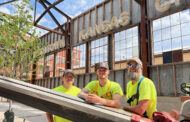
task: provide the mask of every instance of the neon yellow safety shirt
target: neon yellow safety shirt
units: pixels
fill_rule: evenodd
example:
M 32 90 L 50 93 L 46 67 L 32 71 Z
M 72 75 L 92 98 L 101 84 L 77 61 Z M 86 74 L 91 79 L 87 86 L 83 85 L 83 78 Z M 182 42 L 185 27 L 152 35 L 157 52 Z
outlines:
M 96 95 L 103 98 L 112 100 L 113 99 L 113 95 L 116 94 L 121 94 L 119 95 L 123 96 L 123 93 L 121 88 L 119 84 L 115 82 L 108 80 L 104 86 L 102 87 L 100 86 L 99 81 L 95 80 L 96 81 L 92 81 L 86 85 L 88 86 L 84 87 L 90 91 L 88 92 L 92 94 L 96 94 Z
M 67 89 L 62 86 L 59 86 L 59 87 L 52 89 L 55 91 L 67 94 L 73 96 L 78 96 L 78 95 L 81 90 L 80 88 L 74 86 L 70 89 Z M 54 122 L 73 122 L 69 120 L 58 116 L 54 115 Z
M 157 95 L 154 83 L 149 79 L 148 78 L 144 78 L 141 83 L 139 87 L 139 97 L 138 102 L 142 100 L 146 100 L 148 99 L 149 101 L 147 107 L 146 112 L 148 116 L 148 118 L 152 119 L 152 116 L 153 112 L 157 111 L 156 107 L 157 101 Z M 126 97 L 127 99 L 131 98 L 135 93 L 136 95 L 138 83 L 143 76 L 141 76 L 138 81 L 134 84 L 132 84 L 132 81 L 129 81 L 127 85 L 127 92 Z M 135 99 L 132 103 L 131 101 L 131 106 L 135 106 L 137 103 L 137 99 Z

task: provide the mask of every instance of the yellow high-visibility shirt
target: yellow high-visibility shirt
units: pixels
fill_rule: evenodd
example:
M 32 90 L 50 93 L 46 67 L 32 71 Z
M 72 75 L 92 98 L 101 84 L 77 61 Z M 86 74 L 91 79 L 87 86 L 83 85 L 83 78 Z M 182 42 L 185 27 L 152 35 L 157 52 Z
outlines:
M 94 94 L 94 90 L 97 88 L 95 88 L 98 81 L 97 95 L 100 97 L 101 97 L 108 92 L 108 88 L 110 83 L 111 83 L 110 90 L 112 98 L 114 94 L 121 94 L 119 95 L 123 96 L 123 94 L 122 90 L 120 86 L 117 82 L 109 81 L 109 79 L 103 87 L 100 86 L 99 81 L 95 80 L 96 81 L 91 81 L 90 84 L 89 82 L 85 88 L 88 89 L 91 94 Z
M 139 101 L 144 100 L 149 100 L 147 105 L 146 112 L 149 118 L 152 119 L 152 116 L 153 112 L 157 111 L 156 107 L 157 103 L 157 95 L 154 83 L 152 82 L 153 81 L 147 78 L 144 78 L 141 83 L 139 87 L 139 95 L 138 104 L 139 102 Z M 140 80 L 142 76 L 137 80 L 139 81 L 134 84 L 132 84 L 132 81 L 129 81 L 127 85 L 127 92 L 126 97 L 127 99 L 131 98 L 135 93 L 136 95 L 137 89 L 137 87 Z M 137 99 L 135 99 L 132 103 L 131 101 L 131 106 L 135 106 L 137 103 Z
M 62 86 L 60 86 L 55 88 L 52 90 L 59 92 L 67 94 L 73 96 L 78 96 L 78 95 L 81 90 L 81 89 L 75 86 L 71 86 L 73 87 L 71 89 L 67 89 Z M 73 122 L 69 120 L 58 116 L 54 115 L 54 122 Z

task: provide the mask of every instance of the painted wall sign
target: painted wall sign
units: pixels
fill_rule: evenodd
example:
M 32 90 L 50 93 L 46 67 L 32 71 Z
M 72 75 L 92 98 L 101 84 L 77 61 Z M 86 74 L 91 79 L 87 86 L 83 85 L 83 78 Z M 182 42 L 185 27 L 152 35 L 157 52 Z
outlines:
M 128 12 L 122 12 L 120 15 L 119 21 L 116 16 L 113 16 L 111 19 L 111 21 L 107 20 L 104 20 L 101 24 L 97 25 L 96 24 L 92 27 L 94 28 L 90 27 L 88 28 L 86 32 L 85 34 L 85 30 L 80 31 L 79 34 L 79 40 L 84 40 L 95 36 L 100 34 L 105 33 L 109 31 L 115 29 L 113 28 L 118 28 L 120 26 L 124 26 L 129 24 L 130 20 L 130 18 Z
M 166 1 L 160 0 L 156 0 L 155 3 L 155 7 L 157 11 L 162 12 L 166 11 L 172 6 L 170 5 L 175 3 L 175 6 L 179 6 L 180 4 L 180 0 L 164 0 Z
M 62 39 L 58 41 L 43 48 L 40 53 L 43 54 L 45 54 L 58 49 L 66 47 L 65 46 L 65 41 L 66 40 Z

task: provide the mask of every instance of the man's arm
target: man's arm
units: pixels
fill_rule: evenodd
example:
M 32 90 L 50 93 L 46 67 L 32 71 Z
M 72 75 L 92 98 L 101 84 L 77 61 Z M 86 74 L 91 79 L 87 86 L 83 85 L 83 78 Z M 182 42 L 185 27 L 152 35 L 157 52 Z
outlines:
M 118 108 L 120 107 L 120 103 L 121 95 L 119 94 L 114 94 L 113 96 L 113 100 L 109 100 L 102 98 L 101 98 L 98 96 L 94 94 L 87 94 L 89 93 L 88 89 L 84 88 L 83 88 L 79 94 L 79 97 L 81 97 L 85 99 L 87 101 L 85 102 L 92 103 L 100 103 L 106 106 L 108 106 Z
M 46 114 L 46 115 L 48 122 L 53 122 L 53 116 L 51 114 L 47 113 Z
M 142 100 L 140 101 L 139 101 L 138 105 L 134 106 L 125 106 L 123 109 L 127 111 L 128 111 L 141 115 L 143 115 L 147 107 L 148 101 L 150 100 Z
M 120 107 L 120 103 L 121 95 L 117 94 L 114 94 L 113 99 L 114 100 L 108 100 L 100 97 L 94 94 L 90 94 L 88 95 L 87 95 L 85 99 L 86 99 L 87 102 L 92 103 L 100 103 L 106 106 L 118 108 Z
M 86 100 L 86 96 L 88 95 L 89 91 L 88 89 L 84 88 L 83 88 L 78 95 L 78 97 L 82 98 Z
M 102 98 L 100 98 L 99 103 L 103 104 L 104 105 L 112 107 L 119 108 L 120 106 L 121 95 L 119 94 L 114 94 L 113 99 L 114 100 L 109 100 Z

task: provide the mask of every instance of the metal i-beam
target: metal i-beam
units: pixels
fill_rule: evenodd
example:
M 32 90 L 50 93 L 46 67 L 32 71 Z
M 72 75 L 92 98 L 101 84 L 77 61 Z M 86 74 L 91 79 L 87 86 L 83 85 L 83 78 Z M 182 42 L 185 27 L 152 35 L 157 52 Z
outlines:
M 51 17 L 60 29 L 61 29 L 62 33 L 65 33 L 65 31 L 62 26 L 61 26 L 57 20 L 53 15 L 50 10 L 48 11 L 47 11 Z M 39 0 L 39 1 L 44 8 L 47 9 L 47 6 L 45 4 L 45 2 L 44 4 L 42 0 Z
M 71 17 L 70 17 L 66 14 L 57 8 L 58 7 L 53 6 L 52 8 L 53 8 L 57 11 L 68 19 L 71 19 Z M 42 1 L 46 3 L 49 5 L 51 5 L 51 3 L 50 3 L 46 0 Z
M 35 21 L 34 25 L 36 25 L 40 20 L 49 10 L 50 9 L 54 6 L 58 4 L 64 0 L 57 0 L 57 1 L 50 5 L 41 15 L 42 16 L 38 16 L 40 17 Z
M 11 0 L 11 1 L 0 3 L 0 7 L 2 5 L 8 4 L 12 2 L 19 1 L 17 0 Z
M 99 105 L 93 105 L 85 103 L 84 101 L 79 98 L 75 97 L 65 94 L 50 90 L 50 89 L 45 88 L 34 85 L 17 80 L 16 80 L 9 78 L 0 76 L 0 96 L 14 100 L 21 103 L 47 112 L 56 115 L 66 118 L 73 121 L 88 122 L 127 122 L 131 121 L 131 113 L 125 111 L 121 109 L 110 109 L 110 108 Z
M 63 35 L 64 33 L 51 29 L 37 24 L 35 26 L 40 28 L 43 29 L 53 32 L 58 34 Z
M 147 48 L 147 38 L 146 36 L 148 32 L 146 25 L 147 23 L 147 14 L 146 10 L 147 12 L 146 5 L 146 0 L 134 0 L 140 5 L 141 9 L 141 20 L 140 27 L 141 31 L 140 29 L 141 35 L 141 40 L 140 38 L 141 43 L 139 44 L 141 44 L 140 53 L 141 51 L 140 55 L 143 65 L 143 75 L 147 77 L 148 75 L 147 60 L 148 55 Z

